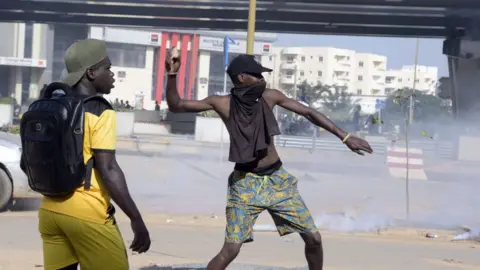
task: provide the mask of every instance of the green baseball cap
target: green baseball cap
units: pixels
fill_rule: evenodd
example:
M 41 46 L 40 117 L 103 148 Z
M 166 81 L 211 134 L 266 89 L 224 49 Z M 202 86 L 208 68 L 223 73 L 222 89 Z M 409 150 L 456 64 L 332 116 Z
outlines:
M 77 84 L 85 73 L 87 69 L 97 64 L 103 60 L 108 57 L 106 46 L 105 42 L 101 40 L 91 39 L 86 39 L 77 41 L 68 48 L 65 53 L 64 60 L 66 67 L 67 71 L 67 75 L 63 81 L 66 85 L 67 84 L 72 87 Z

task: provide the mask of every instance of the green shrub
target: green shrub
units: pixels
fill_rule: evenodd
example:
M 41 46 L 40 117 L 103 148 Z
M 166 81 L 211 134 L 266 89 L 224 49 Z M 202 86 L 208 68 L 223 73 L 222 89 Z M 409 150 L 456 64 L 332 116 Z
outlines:
M 13 99 L 9 97 L 1 97 L 0 100 L 0 104 L 13 104 Z
M 220 118 L 219 114 L 216 112 L 212 110 L 208 110 L 210 111 L 205 111 L 198 114 L 201 117 L 216 118 Z

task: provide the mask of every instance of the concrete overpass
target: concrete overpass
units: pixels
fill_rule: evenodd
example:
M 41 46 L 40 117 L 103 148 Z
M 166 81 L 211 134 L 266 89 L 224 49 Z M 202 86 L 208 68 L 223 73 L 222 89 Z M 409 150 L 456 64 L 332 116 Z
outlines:
M 477 88 L 480 82 L 480 0 L 268 0 L 258 0 L 256 30 L 264 32 L 288 33 L 353 35 L 446 38 L 444 52 L 448 57 L 452 87 L 452 97 L 455 110 L 459 116 L 466 117 L 478 114 L 476 119 L 480 119 L 480 92 Z M 9 22 L 67 23 L 159 27 L 164 28 L 226 31 L 246 31 L 248 18 L 248 0 L 226 0 L 94 0 L 90 1 L 78 0 L 5 0 L 0 2 L 0 21 Z
M 472 16 L 480 11 L 480 2 L 475 0 L 319 0 L 257 0 L 257 31 L 282 33 L 362 35 L 416 37 L 430 37 L 463 36 L 472 23 Z M 9 1 L 0 1 L 0 21 L 29 21 L 51 23 L 81 23 L 127 25 L 169 28 L 181 28 L 213 30 L 243 30 L 247 29 L 248 11 L 248 0 L 239 1 L 235 0 L 169 0 L 95 0 L 91 1 L 73 0 L 13 0 Z

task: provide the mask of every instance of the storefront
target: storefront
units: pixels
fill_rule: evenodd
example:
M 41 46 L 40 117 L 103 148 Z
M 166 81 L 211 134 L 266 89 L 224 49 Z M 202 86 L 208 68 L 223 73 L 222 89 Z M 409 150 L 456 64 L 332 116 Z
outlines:
M 12 57 L 0 57 L 0 93 L 1 97 L 10 97 L 15 99 L 18 105 L 28 105 L 31 100 L 38 98 L 41 87 L 38 83 L 47 65 L 47 61 L 44 59 L 20 58 Z

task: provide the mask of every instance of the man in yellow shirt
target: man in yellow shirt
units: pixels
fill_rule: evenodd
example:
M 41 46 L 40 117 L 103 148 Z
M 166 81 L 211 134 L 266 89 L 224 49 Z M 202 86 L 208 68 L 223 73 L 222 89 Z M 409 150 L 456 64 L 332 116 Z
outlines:
M 39 229 L 43 241 L 44 265 L 46 270 L 71 269 L 77 269 L 79 264 L 82 270 L 118 270 L 129 269 L 128 259 L 124 242 L 118 228 L 114 216 L 115 210 L 111 202 L 111 198 L 120 207 L 131 220 L 131 224 L 135 237 L 130 249 L 139 253 L 146 252 L 150 246 L 149 233 L 139 212 L 129 193 L 124 175 L 115 158 L 116 130 L 116 119 L 115 112 L 110 104 L 96 99 L 85 101 L 83 154 L 85 164 L 94 157 L 94 167 L 90 177 L 89 188 L 82 186 L 66 197 L 45 197 L 39 211 Z M 94 96 L 100 94 L 109 94 L 114 85 L 114 73 L 110 71 L 111 63 L 107 55 L 106 45 L 103 41 L 90 39 L 77 41 L 66 50 L 65 62 L 68 73 L 64 83 L 70 86 L 76 96 Z

